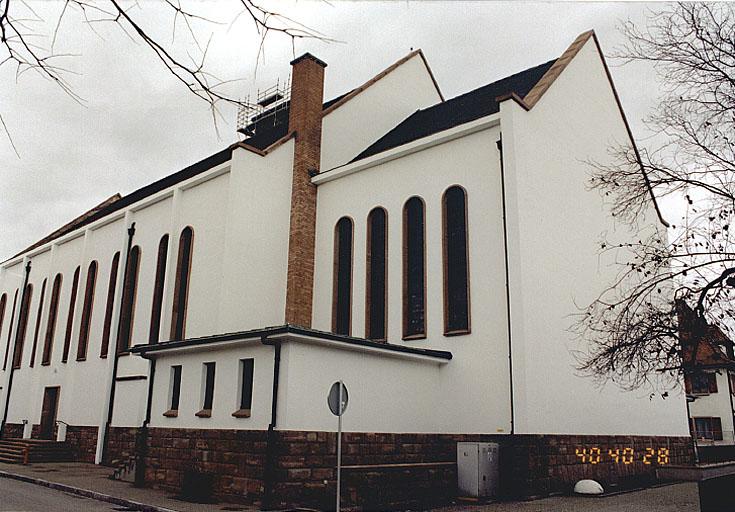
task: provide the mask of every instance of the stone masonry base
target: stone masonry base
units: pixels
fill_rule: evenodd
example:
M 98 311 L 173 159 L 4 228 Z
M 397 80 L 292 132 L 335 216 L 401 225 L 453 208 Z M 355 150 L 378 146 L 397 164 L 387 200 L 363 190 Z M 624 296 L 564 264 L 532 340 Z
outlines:
M 500 446 L 500 498 L 513 498 L 546 495 L 557 492 L 568 492 L 576 481 L 583 478 L 593 478 L 604 484 L 637 485 L 655 482 L 656 465 L 692 462 L 690 437 L 547 435 L 502 435 L 345 433 L 343 439 L 343 504 L 366 510 L 395 506 L 420 507 L 447 501 L 457 496 L 456 443 L 462 441 L 498 442 Z M 180 491 L 183 482 L 198 478 L 210 479 L 214 496 L 227 501 L 261 502 L 264 496 L 267 443 L 267 431 L 255 431 L 151 428 L 148 432 L 148 455 L 146 459 L 146 481 L 151 485 L 173 491 Z M 325 432 L 277 431 L 274 440 L 273 505 L 295 505 L 327 510 L 334 507 L 336 450 L 336 434 Z

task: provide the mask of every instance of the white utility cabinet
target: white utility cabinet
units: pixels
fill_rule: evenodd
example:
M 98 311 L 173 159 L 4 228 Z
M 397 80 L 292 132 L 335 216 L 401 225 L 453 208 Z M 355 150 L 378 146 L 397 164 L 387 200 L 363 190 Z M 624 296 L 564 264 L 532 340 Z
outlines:
M 460 496 L 482 498 L 495 497 L 497 493 L 499 476 L 499 447 L 498 443 L 476 442 L 459 442 L 457 446 L 458 488 Z

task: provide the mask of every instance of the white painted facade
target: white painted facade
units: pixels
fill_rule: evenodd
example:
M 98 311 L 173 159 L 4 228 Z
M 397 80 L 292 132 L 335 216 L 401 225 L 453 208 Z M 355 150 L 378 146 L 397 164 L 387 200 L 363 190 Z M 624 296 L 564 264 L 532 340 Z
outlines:
M 442 100 L 421 54 L 415 54 L 326 114 L 322 134 L 322 173 L 312 180 L 318 191 L 312 328 L 323 332 L 331 330 L 334 226 L 345 215 L 354 221 L 352 337 L 365 337 L 366 218 L 371 209 L 381 205 L 388 213 L 388 345 L 452 352 L 451 360 L 328 341 L 304 335 L 282 334 L 277 428 L 287 430 L 335 430 L 336 423 L 324 404 L 329 384 L 342 378 L 350 390 L 350 407 L 344 418 L 345 430 L 371 432 L 689 435 L 684 396 L 649 401 L 648 394 L 596 389 L 590 380 L 575 375 L 570 315 L 616 276 L 617 269 L 597 256 L 598 238 L 603 231 L 634 237 L 612 221 L 599 195 L 586 189 L 585 159 L 605 160 L 609 143 L 628 137 L 594 40 L 590 39 L 532 109 L 527 111 L 511 99 L 502 102 L 500 112 L 429 136 L 350 164 L 354 157 L 413 112 Z M 185 337 L 191 339 L 285 324 L 284 317 L 294 141 L 290 138 L 263 153 L 236 146 L 228 160 L 0 265 L 0 292 L 8 295 L 0 337 L 0 355 L 5 355 L 15 290 L 22 287 L 25 263 L 30 260 L 33 293 L 21 367 L 14 372 L 7 423 L 39 423 L 44 387 L 61 385 L 58 419 L 73 425 L 96 426 L 103 432 L 107 417 L 122 288 L 124 257 L 118 273 L 109 357 L 99 358 L 110 264 L 115 251 L 125 254 L 130 224 L 136 223 L 132 243 L 142 249 L 131 344 L 148 344 L 158 242 L 165 233 L 169 235 L 160 340 L 169 340 L 179 236 L 185 226 L 193 227 L 194 237 Z M 244 334 L 235 340 L 157 352 L 150 426 L 176 428 L 267 429 L 272 416 L 274 348 Z M 467 191 L 472 334 L 448 337 L 443 334 L 441 196 L 453 184 Z M 424 199 L 426 216 L 426 340 L 401 340 L 402 207 L 412 195 Z M 134 354 L 119 357 L 112 426 L 140 426 L 144 420 L 151 363 Z M 87 359 L 75 360 L 87 269 L 93 259 L 98 267 Z M 53 278 L 59 271 L 64 277 L 50 366 L 40 365 Z M 254 391 L 251 417 L 236 419 L 239 359 L 254 358 Z M 216 362 L 215 393 L 211 418 L 194 416 L 201 407 L 202 364 Z M 68 363 L 61 362 L 72 277 L 77 265 L 81 270 Z M 171 365 L 182 365 L 181 401 L 177 417 L 167 417 Z M 48 279 L 34 368 L 29 367 L 42 280 Z M 9 360 L 2 378 L 1 404 L 5 403 L 12 365 Z

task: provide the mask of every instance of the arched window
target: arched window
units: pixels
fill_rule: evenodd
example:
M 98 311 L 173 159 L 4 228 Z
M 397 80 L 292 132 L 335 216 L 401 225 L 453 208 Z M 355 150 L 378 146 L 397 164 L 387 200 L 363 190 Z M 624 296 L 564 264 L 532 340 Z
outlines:
M 8 334 L 6 345 L 6 349 L 4 357 L 3 370 L 5 370 L 7 366 L 7 363 L 11 347 L 12 334 L 13 330 L 15 314 L 19 289 L 16 289 L 14 296 L 12 309 L 11 310 L 11 317 Z
M 426 324 L 425 311 L 426 307 L 425 286 L 425 221 L 424 204 L 422 199 L 418 197 L 412 197 L 405 203 L 403 211 L 403 339 L 418 339 L 426 337 Z
M 140 247 L 134 246 L 130 251 L 128 258 L 124 279 L 120 319 L 120 325 L 118 330 L 117 351 L 122 352 L 127 351 L 130 345 L 133 327 L 136 294 L 137 290 L 137 282 L 140 259 Z
M 161 239 L 159 243 L 156 270 L 154 285 L 153 296 L 151 319 L 149 337 L 149 343 L 153 344 L 158 343 L 160 336 L 160 327 L 164 289 L 165 276 L 169 237 L 166 233 Z
M 73 278 L 72 286 L 69 305 L 65 335 L 62 356 L 62 362 L 65 363 L 68 361 L 73 327 L 73 323 L 76 303 L 80 273 L 80 267 L 78 266 L 75 270 Z
M 375 208 L 368 214 L 367 229 L 366 275 L 366 338 L 377 341 L 386 341 L 387 337 L 387 252 L 387 212 L 382 208 Z
M 21 305 L 19 321 L 19 329 L 15 344 L 13 355 L 13 368 L 20 368 L 22 360 L 23 351 L 31 303 L 33 290 L 33 286 L 29 282 L 26 286 Z
M 179 241 L 178 256 L 173 303 L 171 334 L 170 338 L 173 340 L 180 340 L 184 339 L 185 333 L 185 326 L 190 279 L 192 258 L 193 240 L 193 231 L 191 227 L 187 227 L 182 230 Z
M 41 324 L 42 314 L 45 296 L 45 292 L 47 283 L 47 279 L 44 279 L 42 286 L 37 313 L 33 342 L 29 366 L 32 367 L 34 366 L 37 349 L 38 340 Z
M 86 360 L 92 311 L 93 311 L 94 294 L 96 286 L 97 268 L 98 266 L 96 261 L 92 261 L 88 267 L 85 291 L 78 344 L 77 357 L 78 361 Z
M 467 225 L 467 203 L 465 190 L 457 185 L 446 190 L 442 199 L 443 221 L 443 254 L 444 286 L 444 335 L 466 334 L 470 332 L 470 300 L 468 276 L 469 272 Z
M 350 335 L 351 327 L 352 283 L 353 224 L 352 220 L 347 217 L 342 217 L 336 224 L 334 234 L 333 294 L 332 315 L 332 331 L 337 334 Z
M 59 272 L 55 277 L 52 289 L 49 312 L 42 356 L 42 365 L 49 365 L 51 360 L 52 351 L 59 305 L 62 280 L 62 276 Z
M 103 328 L 103 332 L 100 353 L 100 358 L 106 358 L 108 354 L 114 303 L 120 255 L 120 252 L 116 252 L 113 257 L 111 265 L 110 274 L 108 285 L 108 291 L 106 301 L 105 314 Z

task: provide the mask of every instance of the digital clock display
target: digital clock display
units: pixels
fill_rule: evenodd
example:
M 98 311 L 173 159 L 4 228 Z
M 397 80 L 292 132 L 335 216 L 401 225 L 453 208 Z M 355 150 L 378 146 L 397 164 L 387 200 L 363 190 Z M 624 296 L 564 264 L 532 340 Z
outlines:
M 648 447 L 641 451 L 637 451 L 630 447 L 604 449 L 596 446 L 582 448 L 576 448 L 576 454 L 578 461 L 584 464 L 598 464 L 604 462 L 629 465 L 637 462 L 641 462 L 646 465 L 664 465 L 669 464 L 669 448 L 662 447 L 656 448 Z

